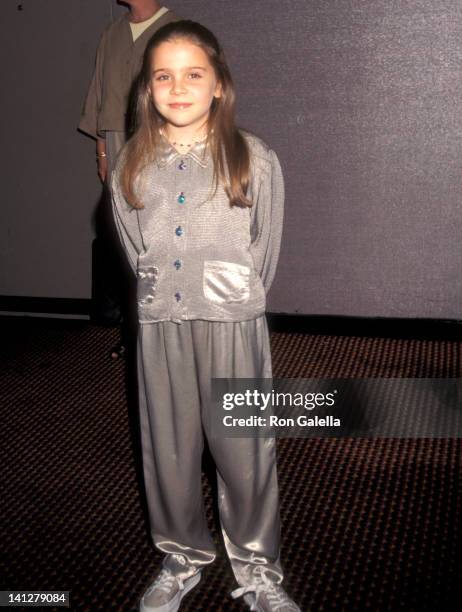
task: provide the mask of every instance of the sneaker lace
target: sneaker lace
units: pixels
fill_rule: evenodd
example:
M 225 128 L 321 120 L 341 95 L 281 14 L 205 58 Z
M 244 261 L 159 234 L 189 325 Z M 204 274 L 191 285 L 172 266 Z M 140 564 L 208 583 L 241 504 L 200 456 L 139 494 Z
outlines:
M 184 590 L 184 584 L 182 580 L 178 577 L 173 575 L 170 571 L 166 569 L 162 569 L 162 570 L 151 586 L 146 594 L 147 595 L 151 594 L 154 589 L 168 593 L 170 592 L 175 582 L 177 582 L 180 590 Z
M 271 607 L 274 612 L 283 608 L 296 612 L 300 611 L 290 599 L 284 589 L 269 579 L 266 573 L 266 568 L 262 566 L 256 566 L 252 571 L 253 582 L 246 586 L 235 589 L 231 594 L 233 598 L 237 598 L 249 592 L 255 592 L 255 600 L 251 606 L 251 610 L 257 610 L 257 603 L 260 593 L 264 593 Z
M 181 565 L 186 565 L 186 560 L 185 556 L 177 553 L 173 553 L 175 554 L 172 554 L 172 557 L 178 561 Z

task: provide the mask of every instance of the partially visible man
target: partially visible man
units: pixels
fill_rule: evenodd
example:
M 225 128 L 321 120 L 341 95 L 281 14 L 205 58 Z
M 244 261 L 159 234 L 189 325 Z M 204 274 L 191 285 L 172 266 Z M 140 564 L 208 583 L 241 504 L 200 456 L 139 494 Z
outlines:
M 129 96 L 140 69 L 145 48 L 150 38 L 161 26 L 180 18 L 155 0 L 127 0 L 120 3 L 128 6 L 129 10 L 104 30 L 98 47 L 94 72 L 84 104 L 79 129 L 96 140 L 96 154 L 98 175 L 103 183 L 108 186 L 116 158 L 127 137 L 127 120 L 129 116 Z M 122 320 L 122 340 L 111 352 L 111 358 L 117 358 L 125 353 L 129 337 L 126 295 L 129 290 L 124 282 L 123 261 L 117 266 L 116 248 L 111 236 L 115 233 L 111 223 L 112 217 L 108 204 L 109 194 L 105 189 L 104 208 L 98 211 L 103 218 L 94 247 L 93 288 L 93 319 L 104 324 L 114 324 Z
M 95 69 L 83 108 L 79 129 L 96 139 L 96 151 L 99 177 L 103 182 L 108 179 L 114 163 L 114 158 L 125 141 L 126 124 L 128 99 L 132 85 L 141 67 L 142 59 L 148 40 L 158 29 L 169 22 L 178 20 L 177 16 L 155 0 L 127 0 L 121 3 L 129 6 L 129 11 L 118 19 L 104 30 L 97 52 Z

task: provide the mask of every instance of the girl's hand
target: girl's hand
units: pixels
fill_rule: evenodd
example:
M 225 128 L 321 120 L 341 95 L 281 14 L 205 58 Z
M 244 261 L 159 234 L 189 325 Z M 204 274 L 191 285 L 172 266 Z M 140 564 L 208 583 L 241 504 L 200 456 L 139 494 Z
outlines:
M 102 183 L 106 182 L 107 172 L 107 157 L 98 157 L 97 159 L 98 175 Z

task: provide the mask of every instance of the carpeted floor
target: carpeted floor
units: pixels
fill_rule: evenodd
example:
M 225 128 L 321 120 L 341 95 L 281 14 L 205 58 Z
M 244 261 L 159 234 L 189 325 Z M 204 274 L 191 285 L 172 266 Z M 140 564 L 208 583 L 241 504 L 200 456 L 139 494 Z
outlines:
M 75 321 L 36 320 L 4 317 L 0 319 L 1 475 L 1 590 L 69 590 L 72 610 L 135 610 L 140 596 L 158 569 L 160 557 L 150 545 L 141 480 L 132 359 L 112 361 L 108 354 L 118 339 L 118 331 Z M 462 562 L 460 547 L 462 443 L 457 439 L 291 439 L 278 440 L 282 523 L 282 560 L 286 575 L 285 586 L 304 612 L 343 610 L 457 610 L 454 597 L 461 598 Z M 462 341 L 426 340 L 277 333 L 271 334 L 275 377 L 462 377 Z M 235 585 L 219 538 L 217 562 L 206 570 L 200 586 L 185 599 L 182 611 L 244 611 L 243 600 L 231 600 L 229 593 Z M 213 471 L 206 459 L 204 482 L 207 515 L 216 538 L 216 508 L 212 501 Z

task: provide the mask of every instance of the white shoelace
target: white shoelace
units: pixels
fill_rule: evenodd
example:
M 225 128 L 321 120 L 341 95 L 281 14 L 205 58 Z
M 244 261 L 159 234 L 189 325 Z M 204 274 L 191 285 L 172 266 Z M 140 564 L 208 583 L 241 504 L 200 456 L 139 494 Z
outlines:
M 237 598 L 249 592 L 255 593 L 255 601 L 252 605 L 251 610 L 257 610 L 257 603 L 260 592 L 265 594 L 271 607 L 274 612 L 284 607 L 295 612 L 299 612 L 299 608 L 294 605 L 290 600 L 282 587 L 270 580 L 265 573 L 265 568 L 262 566 L 256 566 L 252 572 L 255 582 L 243 587 L 234 590 L 231 594 L 233 598 Z
M 177 584 L 178 583 L 180 591 L 184 589 L 184 584 L 182 580 L 178 577 L 174 576 L 169 570 L 163 569 L 152 585 L 147 592 L 146 595 L 150 595 L 155 588 L 166 593 L 170 592 L 176 580 Z

